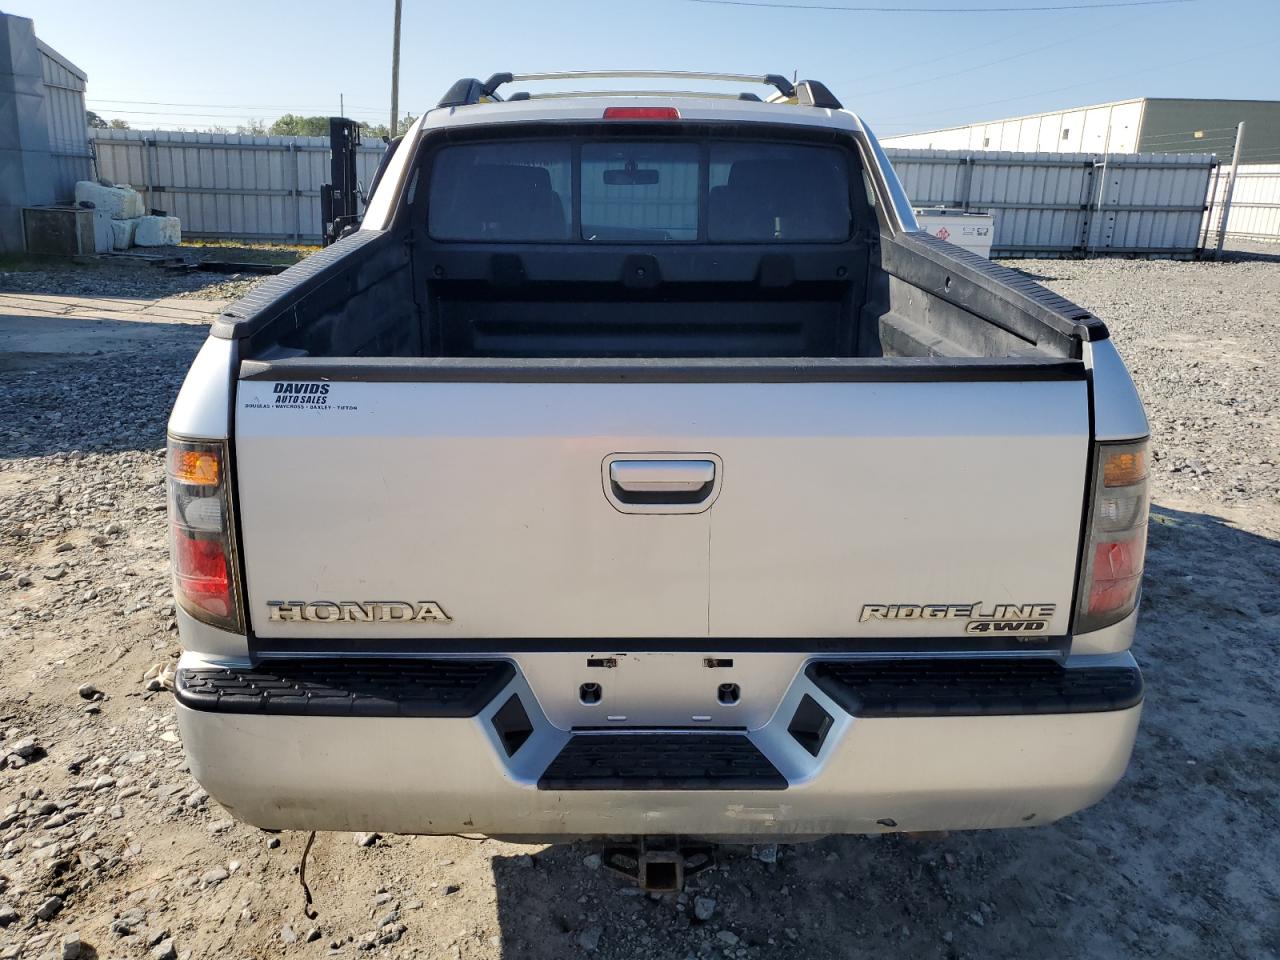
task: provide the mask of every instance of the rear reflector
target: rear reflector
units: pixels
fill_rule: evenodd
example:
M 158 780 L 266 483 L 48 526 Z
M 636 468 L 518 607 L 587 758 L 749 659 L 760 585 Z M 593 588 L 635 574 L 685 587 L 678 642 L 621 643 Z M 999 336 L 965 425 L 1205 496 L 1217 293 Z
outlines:
M 658 120 L 680 120 L 680 115 L 678 109 L 673 107 L 607 107 L 603 114 L 603 119 Z

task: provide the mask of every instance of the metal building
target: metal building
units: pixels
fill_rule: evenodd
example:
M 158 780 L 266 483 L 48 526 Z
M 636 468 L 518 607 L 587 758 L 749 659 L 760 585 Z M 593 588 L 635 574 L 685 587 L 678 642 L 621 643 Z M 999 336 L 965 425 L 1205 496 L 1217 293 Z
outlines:
M 0 13 L 0 252 L 24 249 L 23 209 L 73 199 L 75 180 L 92 177 L 92 156 L 89 145 L 84 106 L 85 73 L 37 39 L 31 19 Z
M 1229 157 L 1233 150 L 1237 123 L 1247 123 L 1242 149 L 1243 162 L 1266 162 L 1280 159 L 1280 101 L 1153 98 L 1138 98 L 1006 119 L 991 120 L 937 130 L 883 138 L 885 147 L 957 150 L 998 150 L 1071 153 L 1088 152 L 1125 153 L 1212 153 Z

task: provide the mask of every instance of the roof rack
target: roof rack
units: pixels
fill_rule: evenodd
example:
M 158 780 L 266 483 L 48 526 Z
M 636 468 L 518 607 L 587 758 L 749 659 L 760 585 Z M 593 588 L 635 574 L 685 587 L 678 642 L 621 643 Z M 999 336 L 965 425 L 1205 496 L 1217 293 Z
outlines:
M 819 81 L 805 80 L 794 84 L 779 74 L 756 75 L 682 71 L 645 71 L 611 70 L 603 71 L 550 72 L 517 74 L 506 72 L 493 74 L 484 83 L 474 78 L 463 78 L 454 83 L 439 102 L 437 107 L 454 107 L 476 104 L 486 100 L 502 100 L 496 93 L 501 86 L 515 82 L 562 80 L 643 78 L 648 79 L 704 80 L 753 83 L 773 86 L 778 92 L 769 98 L 771 102 L 794 101 L 800 105 L 842 110 L 842 103 Z M 579 96 L 633 95 L 719 97 L 733 98 L 730 94 L 689 91 L 605 91 L 544 94 L 517 93 L 511 99 L 524 99 Z M 759 100 L 755 94 L 738 94 L 736 99 Z

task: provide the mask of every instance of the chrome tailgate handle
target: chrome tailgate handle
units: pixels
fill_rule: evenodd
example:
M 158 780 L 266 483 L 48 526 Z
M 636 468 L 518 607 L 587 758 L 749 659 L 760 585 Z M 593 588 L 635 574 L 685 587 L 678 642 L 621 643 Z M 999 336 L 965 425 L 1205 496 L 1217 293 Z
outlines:
M 623 493 L 680 493 L 687 494 L 710 488 L 715 478 L 715 463 L 708 460 L 615 460 L 609 464 L 610 482 Z

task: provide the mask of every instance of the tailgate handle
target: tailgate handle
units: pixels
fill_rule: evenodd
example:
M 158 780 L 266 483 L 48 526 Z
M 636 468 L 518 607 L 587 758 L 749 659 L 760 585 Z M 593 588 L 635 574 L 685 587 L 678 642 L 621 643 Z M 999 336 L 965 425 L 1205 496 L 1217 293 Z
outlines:
M 610 480 L 620 494 L 688 494 L 709 491 L 715 477 L 715 464 L 708 460 L 615 460 L 610 465 Z
M 708 510 L 717 497 L 723 482 L 723 464 L 715 453 L 617 453 L 608 455 L 602 463 L 604 492 L 607 500 L 620 512 L 635 514 L 697 514 Z

